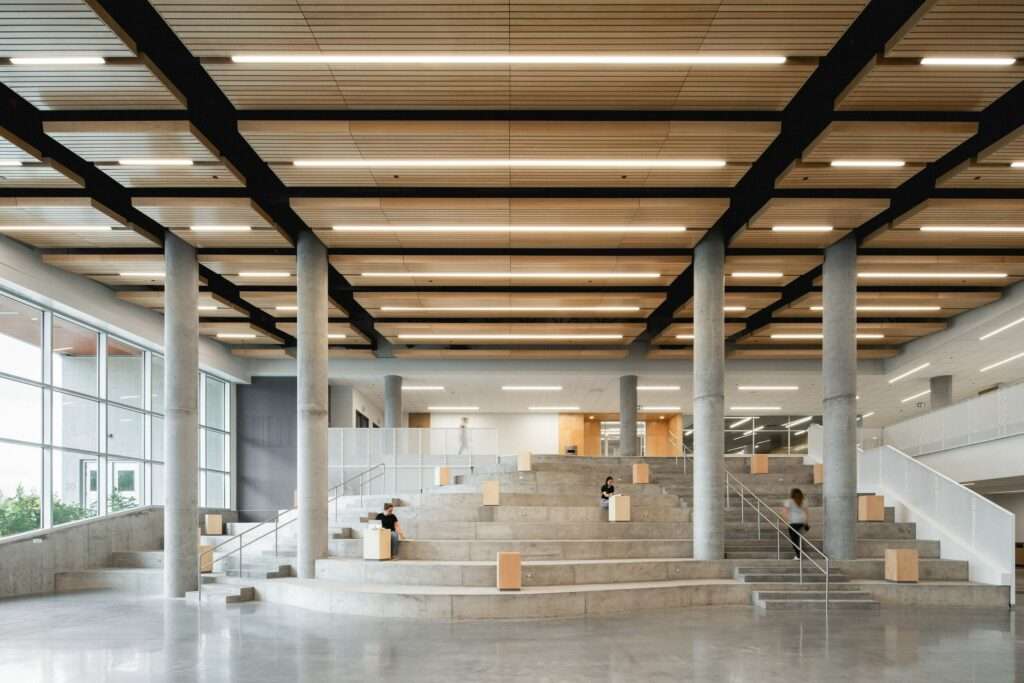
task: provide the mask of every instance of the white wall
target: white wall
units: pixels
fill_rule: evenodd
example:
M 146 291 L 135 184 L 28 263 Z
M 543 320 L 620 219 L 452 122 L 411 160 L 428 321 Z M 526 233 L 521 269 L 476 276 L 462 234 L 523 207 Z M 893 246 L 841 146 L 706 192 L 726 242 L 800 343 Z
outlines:
M 1015 514 L 1016 518 L 1016 532 L 1015 537 L 1017 542 L 1024 542 L 1024 493 L 1017 493 L 1015 494 L 988 495 L 984 496 L 998 505 Z
M 1024 435 L 1018 435 L 952 449 L 932 454 L 918 456 L 917 460 L 959 482 L 974 481 L 1008 477 L 1024 476 L 1024 460 L 1021 456 L 1024 451 Z
M 349 385 L 329 385 L 330 404 L 329 427 L 348 428 L 355 427 L 355 412 L 360 412 L 370 420 L 371 424 L 375 423 L 379 426 L 383 426 L 384 417 L 382 407 L 371 401 L 362 393 Z M 403 425 L 406 418 L 403 414 Z
M 499 453 L 505 455 L 516 455 L 529 452 L 541 454 L 553 454 L 558 452 L 558 415 L 551 413 L 526 414 L 522 413 L 431 413 L 431 428 L 458 428 L 463 417 L 468 418 L 469 429 L 487 428 L 496 430 Z

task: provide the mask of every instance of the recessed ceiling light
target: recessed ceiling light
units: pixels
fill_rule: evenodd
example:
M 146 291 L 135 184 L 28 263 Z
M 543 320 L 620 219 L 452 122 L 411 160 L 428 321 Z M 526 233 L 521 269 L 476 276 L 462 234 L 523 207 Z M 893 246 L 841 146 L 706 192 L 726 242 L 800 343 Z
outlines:
M 927 305 L 865 305 L 856 307 L 857 312 L 932 312 L 942 310 L 941 306 Z M 809 310 L 816 311 L 823 311 L 823 306 L 811 306 Z
M 986 372 L 990 370 L 1019 359 L 1024 357 L 1024 353 L 1019 353 L 1002 360 L 987 366 L 981 368 L 979 372 Z
M 129 271 L 119 273 L 120 277 L 136 277 L 157 278 L 161 278 L 165 276 L 164 271 Z
M 19 160 L 11 159 L 0 159 L 0 167 L 19 167 L 23 166 L 23 162 Z
M 507 54 L 407 53 L 346 53 L 342 54 L 240 54 L 231 56 L 231 62 L 241 64 L 338 64 L 361 65 L 510 65 L 642 66 L 782 65 L 786 63 L 786 56 L 756 55 L 667 55 L 559 54 Z
M 694 334 L 678 334 L 674 337 L 679 340 L 694 340 Z
M 286 278 L 291 276 L 291 273 L 286 271 L 251 271 L 247 272 L 239 272 L 238 277 L 255 278 Z
M 217 333 L 215 337 L 222 339 L 253 339 L 257 336 L 255 334 L 247 333 Z
M 381 306 L 380 310 L 384 312 L 636 312 L 640 310 L 640 306 Z
M 504 391 L 549 391 L 553 392 L 562 391 L 563 387 L 556 385 L 505 385 L 500 388 Z
M 189 230 L 196 232 L 244 232 L 251 231 L 253 227 L 246 225 L 192 225 Z
M 737 278 L 779 278 L 783 277 L 784 273 L 780 272 L 741 271 L 731 273 L 731 276 Z
M 399 334 L 398 339 L 443 340 L 451 339 L 468 340 L 621 340 L 624 336 L 620 334 L 470 334 L 455 333 L 451 334 Z
M 334 225 L 331 230 L 349 233 L 506 233 L 520 234 L 541 233 L 561 233 L 574 234 L 597 233 L 683 233 L 687 231 L 686 226 L 577 226 L 555 225 L 519 226 L 497 225 Z
M 921 226 L 920 231 L 927 232 L 950 233 L 1024 233 L 1024 227 L 988 226 Z
M 824 338 L 823 333 L 778 333 L 769 335 L 771 339 L 792 340 L 819 340 Z M 856 333 L 856 339 L 882 339 L 886 335 L 879 333 Z
M 640 406 L 639 409 L 643 411 L 659 412 L 660 411 L 670 412 L 675 411 L 680 411 L 682 406 Z
M 478 411 L 480 407 L 476 406 L 428 406 L 428 411 Z
M 761 411 L 774 411 L 781 410 L 781 406 L 733 406 L 728 409 L 735 411 L 742 411 L 746 412 Z
M 930 394 L 930 390 L 925 390 L 901 399 L 901 403 L 906 403 L 913 400 Z
M 655 279 L 661 277 L 661 273 L 649 272 L 481 272 L 409 272 L 367 272 L 361 273 L 361 277 L 408 277 L 431 278 L 475 279 Z
M 430 391 L 434 392 L 439 391 L 444 391 L 446 387 L 438 385 L 402 385 L 402 391 Z
M 200 305 L 196 308 L 200 311 L 212 311 L 219 310 L 219 307 L 215 305 Z
M 946 272 L 923 271 L 919 272 L 864 272 L 858 273 L 858 277 L 868 279 L 1000 279 L 1008 277 L 1008 273 L 978 272 Z
M 118 164 L 122 166 L 192 166 L 194 162 L 190 159 L 160 158 L 144 159 L 146 158 L 119 159 Z
M 279 305 L 275 306 L 275 310 L 284 312 L 293 311 L 297 311 L 298 307 L 297 305 Z
M 790 428 L 813 420 L 813 416 L 809 416 L 802 418 L 788 422 L 783 424 L 783 427 Z
M 930 366 L 930 362 L 926 362 L 909 370 L 899 375 L 888 380 L 888 384 L 893 384 L 913 374 Z
M 994 336 L 995 336 L 1024 322 L 1024 316 L 987 333 L 978 338 L 981 340 L 985 340 Z
M 925 57 L 920 60 L 920 65 L 932 66 L 1012 66 L 1018 61 L 1014 58 L 992 57 Z
M 742 418 L 736 421 L 729 425 L 729 428 L 732 429 L 736 428 L 752 420 L 752 417 L 745 417 L 747 418 Z
M 723 312 L 742 312 L 747 310 L 747 306 L 723 306 Z
M 800 387 L 795 385 L 740 385 L 736 388 L 740 391 L 798 391 Z
M 112 230 L 112 226 L 88 225 L 19 225 L 17 226 L 0 226 L 0 231 L 5 232 L 33 232 L 37 231 L 42 232 L 103 232 Z
M 327 337 L 329 338 L 327 339 L 343 339 L 347 338 L 347 335 L 343 333 L 328 333 Z
M 869 169 L 876 168 L 897 168 L 904 167 L 906 162 L 901 160 L 832 160 L 829 165 L 838 168 L 865 168 Z
M 821 233 L 834 231 L 832 226 L 821 225 L 817 226 L 778 225 L 771 228 L 773 232 L 811 233 Z
M 580 406 L 529 406 L 527 410 L 534 411 L 576 411 L 580 410 Z
M 318 159 L 296 160 L 292 162 L 295 167 L 316 168 L 461 168 L 476 169 L 487 168 L 510 169 L 524 168 L 528 169 L 543 168 L 566 169 L 594 168 L 607 169 L 705 169 L 724 168 L 727 164 L 726 160 L 703 159 L 668 159 L 662 158 L 636 159 L 540 158 L 446 158 L 442 159 L 432 158 L 378 158 L 372 159 L 355 158 L 351 159 Z
M 78 57 L 14 57 L 10 58 L 10 64 L 20 66 L 32 66 L 43 65 L 62 66 L 85 65 L 104 65 L 107 61 L 102 57 L 92 57 L 80 56 Z
M 677 385 L 644 385 L 636 387 L 638 391 L 677 391 L 681 390 L 681 386 Z

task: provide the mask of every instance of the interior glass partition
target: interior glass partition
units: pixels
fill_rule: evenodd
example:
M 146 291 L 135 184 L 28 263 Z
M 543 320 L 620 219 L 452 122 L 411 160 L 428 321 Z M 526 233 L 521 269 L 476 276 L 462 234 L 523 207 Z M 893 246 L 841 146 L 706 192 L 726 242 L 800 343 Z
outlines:
M 726 456 L 748 456 L 754 454 L 785 455 L 806 455 L 808 446 L 808 428 L 812 425 L 821 423 L 821 415 L 795 415 L 727 416 L 724 421 L 725 449 Z M 687 416 L 683 435 L 684 449 L 687 454 L 693 454 L 693 429 L 692 418 Z

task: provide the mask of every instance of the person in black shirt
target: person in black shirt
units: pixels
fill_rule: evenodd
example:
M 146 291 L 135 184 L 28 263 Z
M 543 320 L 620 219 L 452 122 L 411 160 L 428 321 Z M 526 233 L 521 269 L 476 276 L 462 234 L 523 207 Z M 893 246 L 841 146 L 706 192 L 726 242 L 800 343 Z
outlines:
M 613 495 L 615 490 L 613 477 L 609 476 L 606 479 L 605 483 L 601 488 L 601 498 L 600 502 L 602 508 L 609 508 L 609 498 Z
M 398 519 L 394 513 L 392 503 L 385 503 L 384 508 L 384 512 L 377 515 L 376 519 L 381 522 L 382 528 L 389 530 L 391 535 L 391 559 L 397 559 L 398 555 L 399 540 L 405 538 Z

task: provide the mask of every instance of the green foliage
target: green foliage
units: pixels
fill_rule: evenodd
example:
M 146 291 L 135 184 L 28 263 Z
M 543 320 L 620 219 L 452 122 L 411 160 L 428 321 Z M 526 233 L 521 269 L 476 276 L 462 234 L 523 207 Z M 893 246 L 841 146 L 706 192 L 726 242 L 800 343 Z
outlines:
M 19 484 L 13 497 L 4 498 L 0 497 L 0 536 L 6 536 L 38 529 L 40 525 L 40 500 L 38 494 L 26 494 L 23 486 Z

